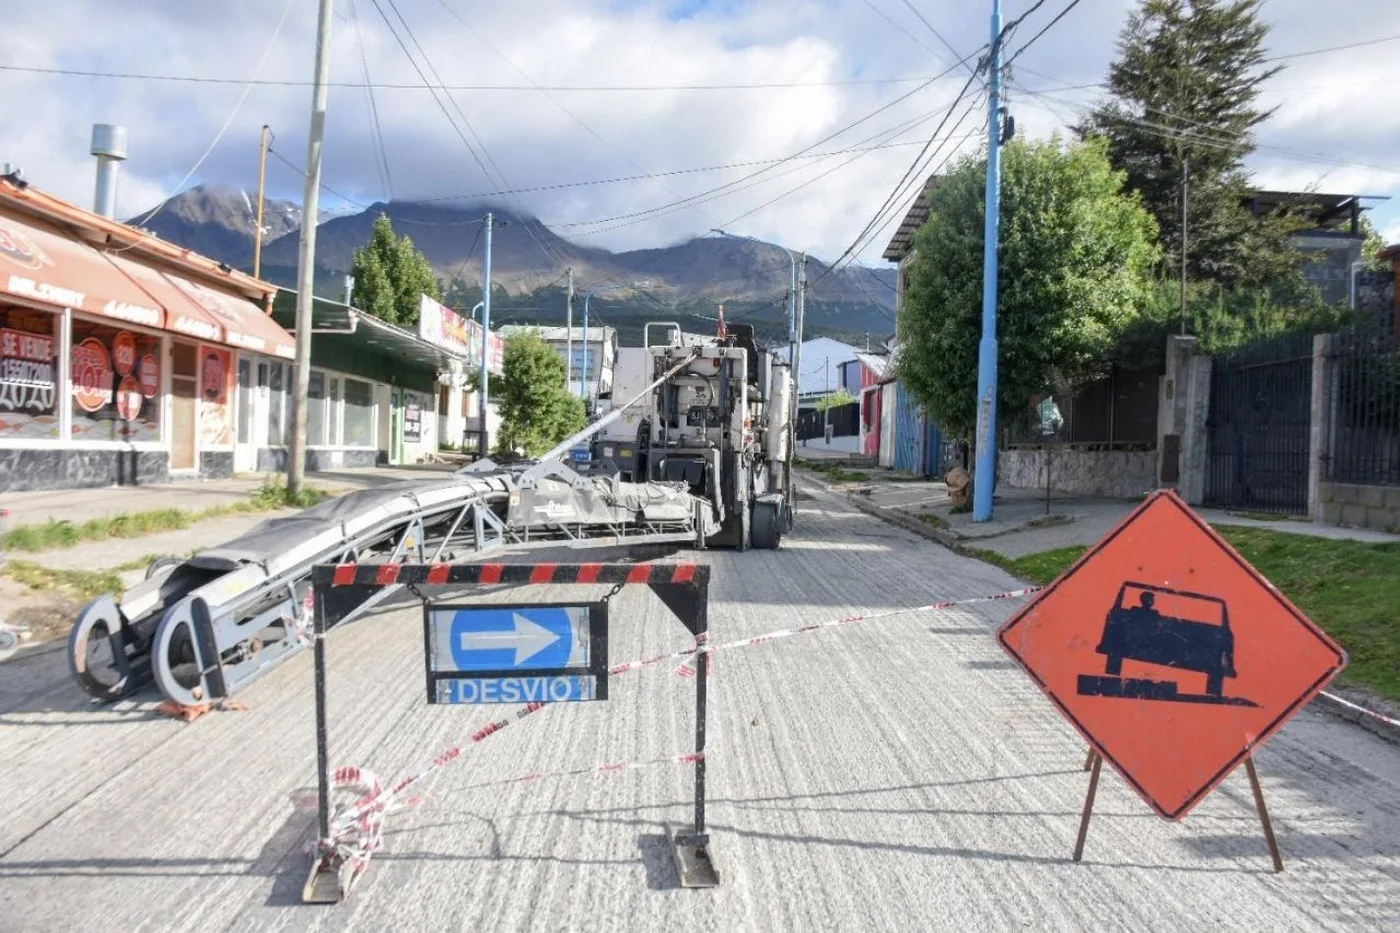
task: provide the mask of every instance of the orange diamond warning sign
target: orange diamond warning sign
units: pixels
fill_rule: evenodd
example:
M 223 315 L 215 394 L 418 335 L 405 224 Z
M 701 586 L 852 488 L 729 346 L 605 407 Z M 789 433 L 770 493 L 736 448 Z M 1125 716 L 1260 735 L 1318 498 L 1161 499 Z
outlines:
M 1297 609 L 1173 492 L 1161 490 L 1153 495 L 998 631 L 998 640 L 1093 747 L 1163 818 L 1180 819 L 1343 669 L 1347 659 L 1341 648 Z

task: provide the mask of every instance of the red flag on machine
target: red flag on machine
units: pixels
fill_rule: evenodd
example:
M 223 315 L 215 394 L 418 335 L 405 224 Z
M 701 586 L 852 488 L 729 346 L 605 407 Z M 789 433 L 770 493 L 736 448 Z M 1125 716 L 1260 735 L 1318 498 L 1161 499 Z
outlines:
M 723 339 L 728 336 L 724 318 L 724 305 L 720 303 L 719 308 L 717 334 L 718 338 Z

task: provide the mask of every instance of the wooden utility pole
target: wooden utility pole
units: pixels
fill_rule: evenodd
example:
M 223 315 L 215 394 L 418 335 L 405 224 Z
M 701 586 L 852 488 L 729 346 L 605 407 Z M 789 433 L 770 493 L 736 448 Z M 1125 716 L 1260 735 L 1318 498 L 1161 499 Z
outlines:
M 260 154 L 259 161 L 257 202 L 255 226 L 255 244 L 253 268 L 253 278 L 260 278 L 260 263 L 264 224 L 265 182 L 265 175 L 266 159 L 269 146 L 269 137 L 270 131 L 268 125 L 262 125 L 260 139 Z
M 1180 331 L 1183 336 L 1187 333 L 1187 276 L 1188 234 L 1189 165 L 1189 159 L 1183 156 L 1182 162 L 1181 193 L 1182 216 L 1180 270 Z

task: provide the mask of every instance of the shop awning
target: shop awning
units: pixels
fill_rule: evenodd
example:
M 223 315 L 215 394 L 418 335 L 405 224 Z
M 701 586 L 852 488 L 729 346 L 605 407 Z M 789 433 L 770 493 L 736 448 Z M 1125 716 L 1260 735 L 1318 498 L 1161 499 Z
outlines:
M 295 339 L 252 302 L 236 296 L 209 288 L 171 273 L 160 273 L 201 310 L 208 313 L 224 330 L 224 343 L 241 348 L 289 359 L 295 359 Z
M 449 372 L 454 368 L 472 370 L 475 364 L 406 330 L 381 320 L 343 303 L 317 297 L 312 302 L 313 341 L 352 340 L 356 346 L 372 347 L 387 356 L 441 372 Z M 282 289 L 274 300 L 273 314 L 278 323 L 290 330 L 295 328 L 296 312 L 296 292 Z
M 0 291 L 21 300 L 100 315 L 124 322 L 162 329 L 167 321 L 165 311 L 97 250 L 48 227 L 29 220 L 21 221 L 9 215 L 0 215 Z
M 225 331 L 210 313 L 199 307 L 158 270 L 126 258 L 121 253 L 107 252 L 102 255 L 167 311 L 166 326 L 173 331 L 208 342 L 225 343 Z

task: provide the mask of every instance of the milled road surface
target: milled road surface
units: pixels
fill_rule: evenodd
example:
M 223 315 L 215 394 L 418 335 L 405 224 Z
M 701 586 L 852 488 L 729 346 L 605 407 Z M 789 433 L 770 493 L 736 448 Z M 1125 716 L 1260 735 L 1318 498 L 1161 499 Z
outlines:
M 420 808 L 391 815 L 384 847 L 347 903 L 306 907 L 299 902 L 313 830 L 315 769 L 310 654 L 292 660 L 240 695 L 250 711 L 215 713 L 191 725 L 151 717 L 147 700 L 99 709 L 83 701 L 55 651 L 0 668 L 0 927 L 6 930 L 861 930 L 1400 930 L 1400 748 L 1318 711 L 1306 710 L 1257 756 L 1288 871 L 1272 875 L 1245 776 L 1238 772 L 1181 824 L 1156 819 L 1117 776 L 1105 771 L 1084 864 L 1069 860 L 1086 784 L 1081 741 L 995 645 L 991 630 L 1016 607 L 1005 601 L 949 612 L 908 614 L 715 656 L 710 725 L 710 828 L 723 886 L 713 890 L 677 890 L 663 832 L 690 818 L 691 769 L 686 765 L 474 788 L 524 774 L 675 755 L 690 750 L 693 685 L 660 665 L 612 681 L 610 702 L 551 707 L 491 738 L 443 771 Z M 1020 585 L 1002 572 L 890 527 L 820 492 L 801 502 L 800 533 L 779 552 L 712 553 L 711 629 L 721 641 L 843 616 L 1005 591 Z M 391 777 L 471 733 L 501 709 L 425 706 L 420 611 L 408 608 L 357 621 L 330 638 L 333 764 L 358 764 Z M 627 589 L 613 602 L 613 662 L 685 646 L 685 632 L 647 590 Z M 588 595 L 595 590 L 557 588 L 533 598 Z

